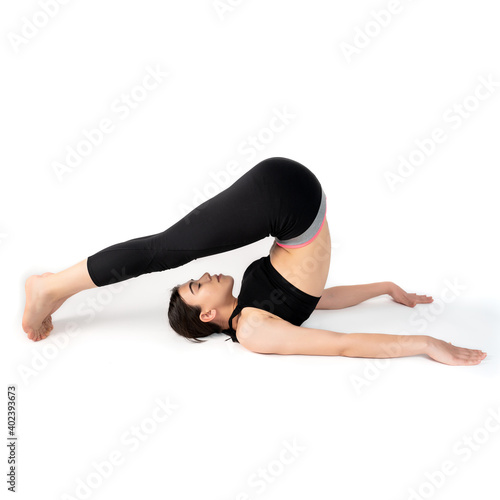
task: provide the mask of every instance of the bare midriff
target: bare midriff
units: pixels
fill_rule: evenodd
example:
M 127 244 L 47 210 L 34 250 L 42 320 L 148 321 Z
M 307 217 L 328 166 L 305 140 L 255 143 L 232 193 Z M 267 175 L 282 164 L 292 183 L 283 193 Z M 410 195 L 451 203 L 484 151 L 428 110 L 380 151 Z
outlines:
M 318 234 L 309 244 L 296 248 L 285 248 L 280 246 L 274 242 L 270 250 L 270 258 L 272 266 L 288 281 L 293 285 L 302 291 L 316 297 L 322 296 L 326 283 L 330 266 L 331 250 L 331 242 L 328 224 L 325 216 L 325 220 Z

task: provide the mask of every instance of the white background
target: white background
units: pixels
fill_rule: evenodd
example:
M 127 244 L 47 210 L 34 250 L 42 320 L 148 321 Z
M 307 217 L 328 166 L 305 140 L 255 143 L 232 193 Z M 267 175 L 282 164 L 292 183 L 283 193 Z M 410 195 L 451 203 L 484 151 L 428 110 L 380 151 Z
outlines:
M 70 1 L 65 5 L 47 1 L 51 14 L 44 26 L 43 3 L 25 0 L 1 4 L 1 147 L 2 183 L 0 234 L 1 300 L 5 321 L 2 333 L 4 413 L 9 385 L 17 385 L 17 498 L 37 500 L 78 498 L 331 499 L 498 498 L 500 403 L 498 396 L 498 191 L 500 86 L 498 8 L 493 1 L 402 1 L 394 14 L 380 13 L 398 2 L 256 0 L 221 2 L 219 11 L 211 1 Z M 195 261 L 182 268 L 129 280 L 118 293 L 95 288 L 72 297 L 53 317 L 54 330 L 48 339 L 34 344 L 21 329 L 25 280 L 29 275 L 60 271 L 114 243 L 163 231 L 200 202 L 194 197 L 213 188 L 231 162 L 243 173 L 264 158 L 283 155 L 303 163 L 318 176 L 328 197 L 328 218 L 334 246 L 328 286 L 392 280 L 408 291 L 434 295 L 434 306 L 404 307 L 383 296 L 342 311 L 316 311 L 304 326 L 348 332 L 424 334 L 488 352 L 487 360 L 475 367 L 450 367 L 421 356 L 382 360 L 313 356 L 258 355 L 217 335 L 202 345 L 193 345 L 170 330 L 166 315 L 170 287 L 206 272 L 234 275 L 236 297 L 246 265 L 269 251 L 271 237 L 239 250 Z M 391 190 L 386 176 L 417 148 L 415 140 L 427 141 L 438 127 L 447 137 Z M 106 117 L 114 126 L 79 164 L 60 175 L 55 168 Z M 140 90 L 149 67 L 168 73 L 153 90 Z M 265 131 L 277 111 L 293 115 L 278 133 Z M 176 407 L 162 423 L 151 419 L 166 413 L 158 408 L 157 397 Z M 95 465 L 120 454 L 122 461 L 97 473 Z M 115 105 L 126 93 L 137 97 L 133 108 Z M 131 439 L 133 430 L 142 426 L 143 441 Z M 487 94 L 480 79 L 497 82 Z M 249 147 L 249 136 L 260 137 L 258 149 Z M 457 106 L 466 106 L 467 118 L 458 119 Z M 358 45 L 348 58 L 342 44 Z M 2 470 L 7 471 L 7 449 L 4 445 Z

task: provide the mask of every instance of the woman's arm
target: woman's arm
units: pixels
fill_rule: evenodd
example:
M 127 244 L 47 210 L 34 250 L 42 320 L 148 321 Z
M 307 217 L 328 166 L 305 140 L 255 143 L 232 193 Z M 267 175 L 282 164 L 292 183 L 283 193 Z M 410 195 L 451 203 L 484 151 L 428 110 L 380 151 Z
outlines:
M 390 295 L 396 302 L 412 307 L 420 303 L 430 303 L 433 301 L 432 297 L 424 295 L 418 295 L 414 293 L 408 293 L 394 283 L 388 282 L 383 282 L 368 284 L 344 286 L 338 286 L 325 289 L 320 300 L 315 309 L 326 309 L 331 310 L 349 307 L 360 303 L 371 298 L 386 294 Z
M 325 289 L 315 309 L 326 309 L 331 310 L 349 307 L 360 303 L 371 298 L 385 294 L 389 294 L 391 287 L 391 282 L 381 282 L 377 283 L 343 286 L 338 286 Z
M 371 358 L 393 358 L 424 354 L 441 363 L 453 365 L 470 365 L 480 363 L 486 355 L 482 351 L 456 347 L 446 342 L 423 335 L 406 335 L 355 333 L 349 334 L 325 330 L 307 328 L 294 325 L 275 316 L 265 316 L 259 313 L 255 313 L 248 316 L 238 324 L 236 335 L 241 345 L 254 352 L 266 354 L 287 354 L 324 355 Z

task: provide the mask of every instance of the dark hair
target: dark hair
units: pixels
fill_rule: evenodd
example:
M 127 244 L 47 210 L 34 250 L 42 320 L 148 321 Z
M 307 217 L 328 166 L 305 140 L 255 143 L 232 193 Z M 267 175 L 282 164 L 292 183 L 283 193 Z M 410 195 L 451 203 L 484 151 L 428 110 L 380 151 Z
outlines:
M 175 332 L 194 343 L 205 342 L 199 338 L 206 337 L 214 333 L 222 333 L 223 331 L 220 325 L 213 322 L 204 322 L 200 320 L 199 316 L 201 312 L 201 306 L 189 306 L 182 298 L 179 293 L 180 284 L 171 289 L 172 292 L 168 310 L 168 317 L 170 325 Z

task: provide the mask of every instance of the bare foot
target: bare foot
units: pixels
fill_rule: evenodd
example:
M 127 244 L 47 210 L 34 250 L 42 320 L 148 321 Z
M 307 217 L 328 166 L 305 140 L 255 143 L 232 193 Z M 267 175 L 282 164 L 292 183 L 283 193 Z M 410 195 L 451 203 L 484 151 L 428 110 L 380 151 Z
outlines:
M 28 278 L 25 283 L 26 303 L 22 321 L 22 328 L 31 340 L 36 341 L 44 339 L 49 335 L 53 328 L 51 315 L 63 304 L 68 297 L 56 299 L 50 295 L 47 285 L 47 278 L 54 273 L 45 273 L 41 275 L 33 275 Z

